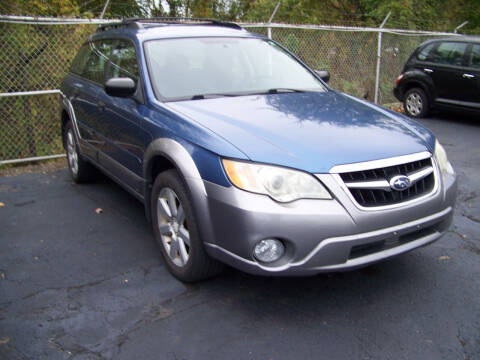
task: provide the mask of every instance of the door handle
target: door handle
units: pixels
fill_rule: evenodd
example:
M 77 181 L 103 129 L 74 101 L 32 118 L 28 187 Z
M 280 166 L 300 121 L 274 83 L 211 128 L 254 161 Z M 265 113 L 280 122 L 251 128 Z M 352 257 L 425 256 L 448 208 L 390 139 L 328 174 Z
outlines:
M 428 68 L 424 68 L 424 72 L 429 73 L 433 73 L 433 70 Z
M 103 112 L 105 108 L 105 103 L 101 101 L 98 101 L 97 104 L 97 106 L 100 112 Z
M 470 79 L 475 77 L 475 76 L 471 74 L 465 73 L 464 75 L 463 73 L 463 78 L 467 78 Z

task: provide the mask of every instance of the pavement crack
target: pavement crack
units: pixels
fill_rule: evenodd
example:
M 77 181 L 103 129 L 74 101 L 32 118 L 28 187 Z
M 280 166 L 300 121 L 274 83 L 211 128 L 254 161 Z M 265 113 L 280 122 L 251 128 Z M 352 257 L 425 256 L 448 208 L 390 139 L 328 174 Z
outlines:
M 120 276 L 123 276 L 123 272 L 122 274 L 118 274 L 113 276 L 90 282 L 83 284 L 73 286 L 59 287 L 52 287 L 44 288 L 42 289 L 22 297 L 22 300 L 26 300 L 36 296 L 44 292 L 51 291 L 61 291 L 65 290 L 67 293 L 73 290 L 80 290 L 86 288 L 95 286 L 107 281 L 108 281 Z
M 121 351 L 123 346 L 130 340 L 130 335 L 139 329 L 147 324 L 151 324 L 166 320 L 167 320 L 173 316 L 179 315 L 190 310 L 203 305 L 210 302 L 218 300 L 214 298 L 196 302 L 190 305 L 180 309 L 171 311 L 166 308 L 164 304 L 169 304 L 173 302 L 173 300 L 179 297 L 185 297 L 189 292 L 188 290 L 176 296 L 157 305 L 152 306 L 151 310 L 149 311 L 129 329 L 123 332 L 117 338 L 117 357 Z
M 463 248 L 474 253 L 477 255 L 480 255 L 480 247 L 478 246 L 472 241 L 465 236 L 467 235 L 463 235 L 458 232 L 455 230 L 449 230 L 448 232 L 452 233 L 456 235 L 465 243 L 466 243 L 466 247 Z
M 463 213 L 462 216 L 472 221 L 480 224 L 480 219 L 474 216 L 475 215 L 471 215 L 469 214 Z
M 465 197 L 460 200 L 466 202 L 473 200 L 477 198 L 478 196 L 476 192 L 477 191 L 472 191 L 474 192 L 467 193 Z

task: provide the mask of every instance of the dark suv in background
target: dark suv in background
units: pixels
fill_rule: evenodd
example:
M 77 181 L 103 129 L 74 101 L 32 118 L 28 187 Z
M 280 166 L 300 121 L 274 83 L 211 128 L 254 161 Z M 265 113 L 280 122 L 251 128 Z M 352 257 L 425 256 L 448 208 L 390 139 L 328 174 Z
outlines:
M 480 110 L 480 37 L 461 36 L 452 38 L 429 40 L 420 45 L 412 54 L 405 65 L 401 75 L 396 80 L 394 91 L 396 98 L 403 102 L 406 114 L 412 117 L 423 117 L 433 108 L 441 107 L 460 108 L 470 110 Z

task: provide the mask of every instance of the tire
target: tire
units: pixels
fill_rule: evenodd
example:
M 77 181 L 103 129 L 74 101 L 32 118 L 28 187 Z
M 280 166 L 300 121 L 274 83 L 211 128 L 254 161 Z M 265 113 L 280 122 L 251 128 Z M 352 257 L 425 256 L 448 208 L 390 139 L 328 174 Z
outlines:
M 210 257 L 206 254 L 195 217 L 190 195 L 183 181 L 176 170 L 168 170 L 159 174 L 155 180 L 152 191 L 151 204 L 153 232 L 161 249 L 163 257 L 171 274 L 183 282 L 193 282 L 206 279 L 218 274 L 223 270 L 223 265 Z
M 78 183 L 82 183 L 87 182 L 93 179 L 95 173 L 95 169 L 92 165 L 82 158 L 77 141 L 73 128 L 72 124 L 69 120 L 65 127 L 64 142 L 65 140 L 65 147 L 67 154 L 67 159 L 69 171 L 70 175 L 74 182 Z
M 420 118 L 426 116 L 429 110 L 429 104 L 428 99 L 424 91 L 420 88 L 412 88 L 405 93 L 404 100 L 404 109 L 407 115 L 414 118 Z

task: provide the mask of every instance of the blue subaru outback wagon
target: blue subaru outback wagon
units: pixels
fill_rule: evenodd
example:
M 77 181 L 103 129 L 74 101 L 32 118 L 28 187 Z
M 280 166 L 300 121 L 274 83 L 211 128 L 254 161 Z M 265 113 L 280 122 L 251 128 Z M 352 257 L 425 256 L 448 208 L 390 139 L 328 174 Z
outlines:
M 329 72 L 312 70 L 278 43 L 247 31 L 235 24 L 212 20 L 138 19 L 102 26 L 82 46 L 61 86 L 63 94 L 61 120 L 70 173 L 74 181 L 83 182 L 91 177 L 93 167 L 99 168 L 144 203 L 146 213 L 169 269 L 173 275 L 184 281 L 195 281 L 219 273 L 224 263 L 250 273 L 272 275 L 304 275 L 353 269 L 382 260 L 430 243 L 441 237 L 450 226 L 456 195 L 456 176 L 443 148 L 429 130 L 403 116 L 327 87 Z

